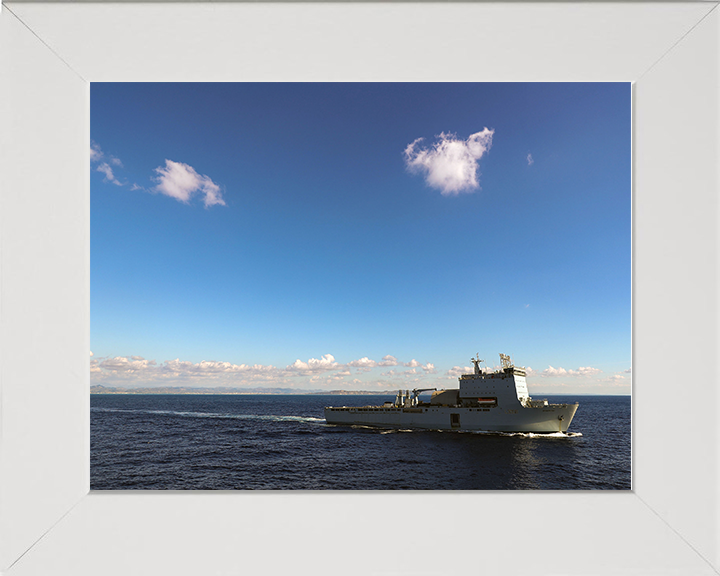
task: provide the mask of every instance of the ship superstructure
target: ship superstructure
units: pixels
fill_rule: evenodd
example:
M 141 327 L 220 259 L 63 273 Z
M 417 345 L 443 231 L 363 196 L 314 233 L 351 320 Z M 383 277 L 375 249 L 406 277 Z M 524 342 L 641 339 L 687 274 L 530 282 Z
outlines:
M 380 427 L 472 430 L 545 433 L 566 432 L 580 404 L 551 404 L 546 400 L 533 400 L 528 393 L 525 368 L 514 366 L 509 356 L 500 353 L 501 367 L 495 370 L 483 369 L 479 357 L 470 360 L 474 363 L 474 373 L 460 375 L 458 389 L 430 389 L 400 390 L 393 402 L 386 402 L 383 406 L 341 407 L 325 407 L 325 419 L 330 424 L 359 425 Z M 434 391 L 429 402 L 420 401 L 420 393 Z

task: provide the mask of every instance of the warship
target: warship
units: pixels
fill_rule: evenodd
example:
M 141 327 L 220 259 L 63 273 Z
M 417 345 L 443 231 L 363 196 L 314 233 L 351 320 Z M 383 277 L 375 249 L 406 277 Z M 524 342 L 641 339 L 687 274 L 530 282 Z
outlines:
M 501 367 L 493 370 L 481 367 L 479 356 L 471 360 L 474 365 L 474 373 L 460 375 L 458 389 L 438 389 L 434 388 L 399 391 L 394 401 L 385 402 L 382 406 L 343 407 L 326 407 L 324 411 L 326 423 L 337 425 L 356 425 L 388 428 L 538 433 L 563 433 L 567 431 L 579 405 L 575 403 L 550 404 L 547 400 L 535 400 L 528 395 L 525 369 L 514 365 L 508 355 L 500 354 Z M 420 394 L 431 391 L 430 401 L 421 401 Z

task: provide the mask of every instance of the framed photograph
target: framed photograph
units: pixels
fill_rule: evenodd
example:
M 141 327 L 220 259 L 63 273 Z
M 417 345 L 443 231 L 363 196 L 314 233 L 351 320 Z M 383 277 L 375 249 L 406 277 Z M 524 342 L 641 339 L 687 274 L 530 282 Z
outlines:
M 240 82 L 236 83 L 92 83 L 91 88 L 91 490 L 299 490 L 629 490 L 631 486 L 631 83 Z
M 715 2 L 639 4 L 212 3 L 136 4 L 9 2 L 0 12 L 0 176 L 1 366 L 0 570 L 9 574 L 242 574 L 246 572 L 439 575 L 485 571 L 502 574 L 717 574 L 720 569 L 717 412 L 720 402 L 713 368 L 717 352 L 717 251 L 719 19 Z M 434 492 L 90 492 L 90 130 L 91 82 L 562 82 L 632 82 L 633 283 L 632 288 L 632 491 Z

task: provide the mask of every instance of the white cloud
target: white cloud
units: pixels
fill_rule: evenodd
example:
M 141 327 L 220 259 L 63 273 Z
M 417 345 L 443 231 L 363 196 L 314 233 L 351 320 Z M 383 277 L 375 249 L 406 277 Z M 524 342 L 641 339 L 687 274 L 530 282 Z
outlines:
M 412 359 L 410 362 L 404 363 L 404 366 L 414 368 L 420 366 L 420 363 L 416 361 L 418 360 Z
M 219 186 L 212 181 L 208 176 L 199 174 L 190 165 L 165 159 L 165 167 L 156 167 L 155 172 L 159 175 L 154 180 L 158 183 L 154 190 L 187 204 L 195 193 L 199 193 L 204 196 L 203 202 L 206 208 L 216 204 L 225 206 Z
M 378 383 L 373 379 L 351 380 L 353 372 L 363 374 L 377 367 L 402 365 L 392 356 L 385 356 L 381 363 L 366 357 L 343 364 L 337 362 L 333 355 L 326 354 L 318 358 L 311 358 L 306 361 L 298 359 L 283 368 L 274 366 L 239 364 L 210 360 L 204 360 L 199 362 L 183 361 L 178 358 L 160 363 L 137 355 L 99 358 L 91 358 L 91 373 L 94 384 L 130 386 L 234 386 L 252 385 L 289 386 L 303 388 L 334 387 L 373 386 Z M 397 372 L 393 368 L 382 375 L 406 382 L 412 377 L 419 382 L 418 376 L 427 377 L 436 373 L 435 365 L 431 363 L 423 365 L 414 361 L 405 364 L 412 369 Z
M 612 387 L 629 388 L 630 384 L 626 378 L 626 377 L 621 375 L 615 374 L 607 379 L 608 384 Z
M 534 160 L 532 156 L 532 154 L 528 153 L 527 158 L 528 166 L 531 166 L 533 163 L 534 165 Z
M 370 360 L 367 356 L 360 359 L 348 362 L 348 366 L 359 368 L 368 369 L 368 370 L 378 365 L 377 361 Z
M 122 161 L 116 157 L 104 153 L 101 148 L 100 145 L 93 141 L 91 141 L 90 156 L 91 162 L 98 162 L 103 161 L 108 162 L 114 165 L 119 167 L 123 167 Z
M 387 355 L 382 358 L 382 360 L 377 364 L 380 366 L 395 366 L 399 364 L 398 359 L 391 355 Z
M 467 140 L 459 140 L 455 134 L 442 133 L 436 137 L 437 141 L 430 148 L 422 148 L 418 145 L 424 138 L 418 138 L 406 147 L 404 152 L 406 164 L 409 171 L 422 173 L 425 177 L 426 183 L 432 187 L 440 190 L 443 195 L 456 195 L 462 192 L 468 192 L 479 188 L 478 177 L 478 160 L 491 148 L 494 131 L 484 127 L 484 130 L 471 135 Z
M 567 375 L 568 371 L 563 368 L 556 368 L 549 366 L 550 367 L 541 372 L 541 376 L 548 377 L 559 376 L 563 376 Z
M 140 357 L 134 356 L 130 358 L 124 357 L 116 357 L 103 360 L 99 363 L 99 367 L 104 370 L 112 372 L 127 372 L 131 373 L 140 371 L 144 371 L 157 365 L 154 360 L 147 360 Z
M 183 163 L 166 160 L 165 167 L 159 167 L 154 170 L 159 175 L 153 179 L 158 183 L 152 190 L 174 198 L 187 204 L 195 194 L 201 194 L 205 208 L 215 205 L 225 205 L 220 187 L 207 176 L 198 174 L 191 166 Z M 112 166 L 123 168 L 123 164 L 120 159 L 104 152 L 99 144 L 92 140 L 90 151 L 91 162 L 98 163 L 95 169 L 105 175 L 105 180 L 119 186 L 125 186 L 129 182 L 122 182 L 117 178 Z M 133 191 L 141 190 L 146 191 L 148 190 L 134 182 L 129 189 Z
M 114 174 L 112 168 L 105 162 L 103 162 L 95 169 L 99 172 L 103 173 L 105 176 L 105 181 L 108 181 L 116 185 L 121 186 L 124 184 L 118 181 Z
M 422 366 L 423 371 L 427 374 L 432 374 L 436 373 L 435 367 L 433 363 L 428 363 L 424 366 Z
M 251 379 L 261 377 L 276 376 L 280 372 L 273 366 L 254 365 L 250 366 L 245 364 L 237 365 L 228 362 L 204 361 L 197 363 L 176 359 L 157 364 L 156 360 L 148 360 L 139 356 L 105 358 L 101 360 L 91 360 L 91 372 L 95 373 L 94 380 L 104 377 L 109 377 L 116 380 L 136 379 L 145 383 L 156 383 L 168 380 L 192 378 L 214 378 L 225 376 L 240 375 Z
M 104 180 L 119 186 L 123 186 L 125 183 L 120 182 L 116 177 L 110 165 L 111 164 L 118 167 L 123 167 L 122 162 L 117 158 L 111 155 L 105 154 L 98 143 L 91 141 L 90 156 L 91 162 L 96 163 L 100 163 L 96 168 L 97 171 L 106 175 Z
M 464 374 L 473 373 L 475 369 L 468 367 L 455 366 L 447 371 L 447 376 L 451 378 L 458 378 Z
M 572 375 L 584 376 L 588 376 L 602 373 L 601 369 L 590 367 L 581 367 L 576 370 L 569 370 Z
M 103 158 L 103 154 L 100 146 L 96 142 L 91 142 L 90 155 L 91 162 L 99 161 Z
M 166 361 L 161 367 L 162 371 L 169 374 L 178 375 L 195 375 L 199 376 L 229 374 L 248 374 L 250 373 L 259 374 L 263 373 L 268 374 L 276 370 L 273 366 L 266 366 L 258 365 L 250 366 L 245 364 L 237 365 L 228 362 L 208 361 L 204 360 L 198 363 L 176 360 Z
M 567 370 L 561 367 L 557 368 L 550 366 L 539 374 L 544 377 L 558 377 L 563 376 L 576 377 L 589 376 L 601 373 L 602 370 L 590 367 L 581 367 L 576 370 Z
M 298 359 L 292 364 L 287 366 L 286 370 L 291 372 L 308 373 L 314 373 L 334 370 L 343 368 L 342 366 L 336 362 L 334 357 L 330 354 L 326 354 L 319 359 L 312 358 L 305 362 Z

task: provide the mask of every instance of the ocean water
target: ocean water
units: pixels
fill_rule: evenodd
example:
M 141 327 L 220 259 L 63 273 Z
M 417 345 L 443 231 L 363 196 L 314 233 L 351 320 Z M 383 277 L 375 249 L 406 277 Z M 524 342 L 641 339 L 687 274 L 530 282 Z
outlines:
M 542 435 L 451 431 L 386 430 L 325 424 L 323 413 L 324 406 L 381 404 L 392 396 L 261 395 L 91 395 L 91 489 L 96 490 L 409 490 L 629 490 L 631 486 L 631 404 L 628 396 L 546 396 L 550 402 L 580 402 L 580 406 L 567 434 Z

